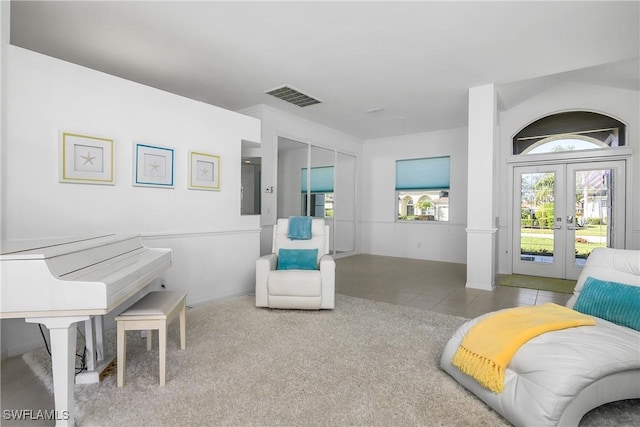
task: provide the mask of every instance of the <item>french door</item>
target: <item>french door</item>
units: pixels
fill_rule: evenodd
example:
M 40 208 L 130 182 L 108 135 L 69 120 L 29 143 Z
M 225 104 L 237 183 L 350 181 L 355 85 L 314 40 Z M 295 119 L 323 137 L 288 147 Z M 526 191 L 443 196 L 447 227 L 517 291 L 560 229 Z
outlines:
M 624 247 L 625 227 L 625 160 L 525 166 L 514 167 L 514 192 L 513 273 L 576 280 L 590 252 L 597 247 Z

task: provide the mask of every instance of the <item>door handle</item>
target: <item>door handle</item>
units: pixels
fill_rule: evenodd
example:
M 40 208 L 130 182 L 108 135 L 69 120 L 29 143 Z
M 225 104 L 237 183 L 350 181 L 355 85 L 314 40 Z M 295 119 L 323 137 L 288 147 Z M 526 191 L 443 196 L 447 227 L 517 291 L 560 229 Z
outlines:
M 580 227 L 572 226 L 568 226 L 567 229 L 570 230 L 578 230 L 579 228 Z
M 557 230 L 558 230 L 562 229 L 562 225 L 554 225 L 552 228 L 552 229 Z

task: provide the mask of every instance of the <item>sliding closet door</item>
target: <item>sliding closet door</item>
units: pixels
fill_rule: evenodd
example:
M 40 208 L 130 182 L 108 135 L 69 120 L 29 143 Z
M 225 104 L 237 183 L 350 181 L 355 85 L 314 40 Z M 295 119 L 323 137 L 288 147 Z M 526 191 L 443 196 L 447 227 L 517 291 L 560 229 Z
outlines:
M 323 219 L 330 228 L 330 250 L 332 254 L 354 253 L 356 249 L 356 190 L 357 162 L 355 156 L 285 138 L 279 136 L 278 143 L 277 218 L 283 218 L 300 215 Z

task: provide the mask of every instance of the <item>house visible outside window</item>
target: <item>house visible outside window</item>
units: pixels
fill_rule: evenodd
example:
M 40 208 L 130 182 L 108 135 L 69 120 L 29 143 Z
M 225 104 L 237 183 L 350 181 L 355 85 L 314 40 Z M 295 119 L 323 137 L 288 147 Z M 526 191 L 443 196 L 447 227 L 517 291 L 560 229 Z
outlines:
M 397 221 L 449 221 L 450 168 L 450 156 L 442 157 L 396 160 L 396 185 Z
M 313 217 L 333 217 L 334 211 L 334 189 L 333 185 L 334 179 L 334 166 L 327 166 L 325 167 L 315 167 L 311 168 L 310 183 L 310 191 L 308 192 L 307 168 L 301 169 L 301 215 L 307 215 L 307 206 L 309 203 L 309 215 Z

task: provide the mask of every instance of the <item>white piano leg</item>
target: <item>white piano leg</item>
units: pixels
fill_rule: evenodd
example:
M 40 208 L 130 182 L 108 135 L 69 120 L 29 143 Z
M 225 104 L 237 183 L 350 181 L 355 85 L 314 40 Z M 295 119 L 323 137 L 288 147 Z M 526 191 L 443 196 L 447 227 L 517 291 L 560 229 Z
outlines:
M 89 319 L 87 315 L 74 317 L 33 318 L 24 319 L 29 323 L 40 323 L 45 325 L 50 331 L 52 365 L 56 423 L 56 427 L 74 426 L 75 405 L 74 392 L 74 381 L 77 327 L 75 323 Z
M 87 371 L 95 371 L 104 360 L 103 323 L 103 316 L 92 316 L 90 319 L 84 322 L 85 345 L 86 345 L 85 359 Z
M 95 316 L 94 319 L 95 328 L 96 350 L 96 359 L 98 364 L 104 361 L 104 340 L 103 342 L 104 331 L 103 316 Z
M 86 350 L 85 354 L 86 370 L 75 375 L 75 384 L 90 384 L 100 382 L 100 375 L 111 363 L 114 359 L 114 354 L 105 359 L 103 335 L 103 316 L 94 316 L 84 322 L 85 330 L 85 340 Z
M 96 368 L 96 341 L 94 333 L 93 322 L 94 316 L 84 322 L 84 330 L 86 351 L 85 352 L 85 359 L 86 367 L 88 371 L 94 371 Z

